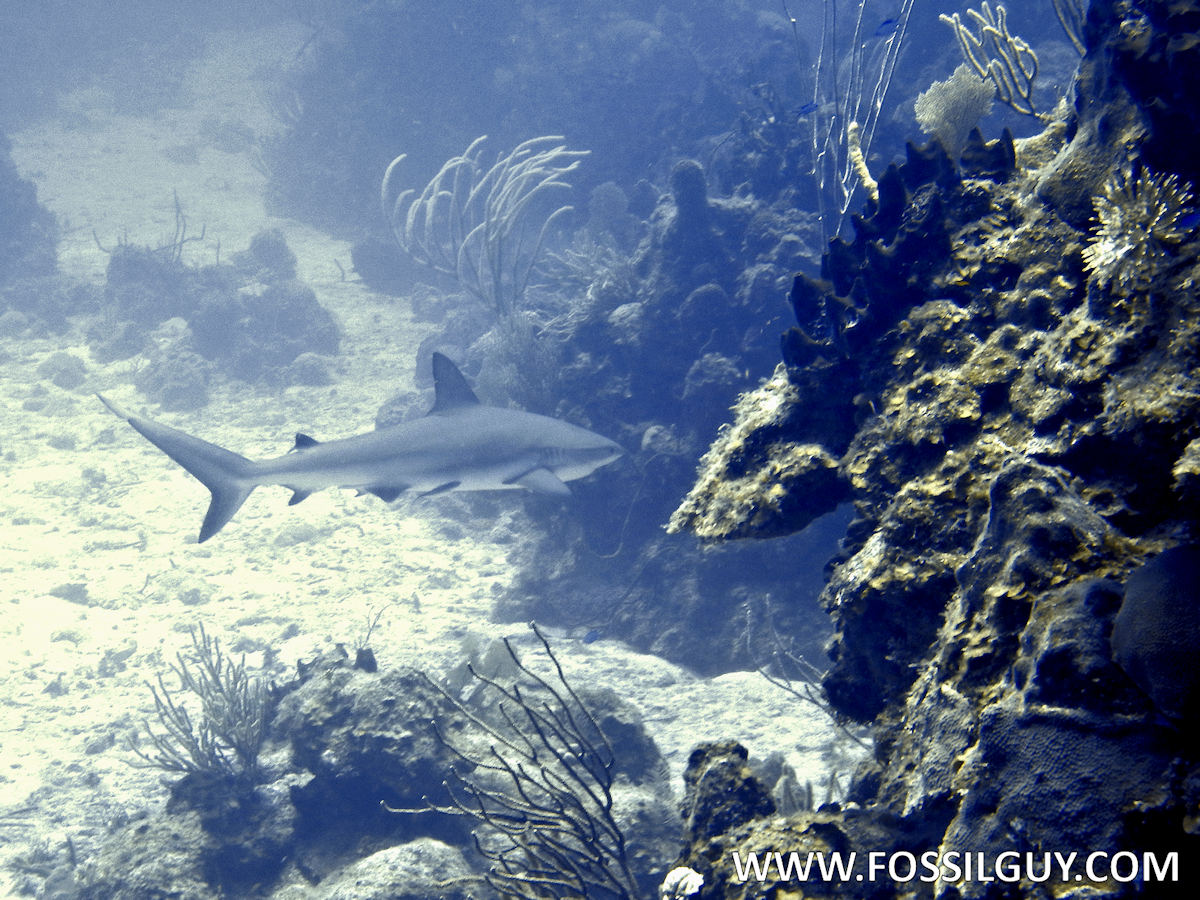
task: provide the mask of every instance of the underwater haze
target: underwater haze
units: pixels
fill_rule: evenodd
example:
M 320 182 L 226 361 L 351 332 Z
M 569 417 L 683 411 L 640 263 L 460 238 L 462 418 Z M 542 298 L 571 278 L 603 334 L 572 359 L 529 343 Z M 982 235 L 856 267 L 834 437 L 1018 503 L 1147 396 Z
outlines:
M 1192 896 L 1196 884 L 1196 749 L 1200 472 L 1200 155 L 1200 5 L 1192 0 L 821 0 L 290 0 L 261 4 L 7 3 L 0 14 L 0 636 L 0 896 L 60 898 L 624 898 Z

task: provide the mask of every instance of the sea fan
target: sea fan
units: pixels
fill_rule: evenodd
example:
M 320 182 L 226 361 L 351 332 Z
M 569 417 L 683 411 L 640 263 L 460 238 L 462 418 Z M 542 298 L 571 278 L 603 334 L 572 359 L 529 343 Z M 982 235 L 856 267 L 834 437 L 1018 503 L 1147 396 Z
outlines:
M 1177 253 L 1177 248 L 1184 242 L 1197 220 L 1191 186 L 1172 174 L 1162 175 L 1143 168 L 1135 172 L 1118 173 L 1105 184 L 1104 195 L 1092 198 L 1098 219 L 1090 244 L 1083 250 L 1083 260 L 1095 286 L 1121 293 L 1146 292 Z

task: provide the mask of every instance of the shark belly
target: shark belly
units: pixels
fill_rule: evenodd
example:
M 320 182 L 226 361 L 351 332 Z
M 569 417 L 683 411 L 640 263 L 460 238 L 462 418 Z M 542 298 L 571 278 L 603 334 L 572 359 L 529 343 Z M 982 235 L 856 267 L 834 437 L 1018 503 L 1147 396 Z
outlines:
M 427 493 L 454 490 L 509 490 L 523 487 L 512 480 L 542 465 L 538 449 L 528 446 L 515 446 L 512 440 L 490 428 L 468 429 L 446 428 L 443 423 L 427 418 L 350 438 L 325 442 L 256 464 L 255 480 L 259 484 L 278 484 L 304 494 L 331 487 L 397 494 L 406 491 Z

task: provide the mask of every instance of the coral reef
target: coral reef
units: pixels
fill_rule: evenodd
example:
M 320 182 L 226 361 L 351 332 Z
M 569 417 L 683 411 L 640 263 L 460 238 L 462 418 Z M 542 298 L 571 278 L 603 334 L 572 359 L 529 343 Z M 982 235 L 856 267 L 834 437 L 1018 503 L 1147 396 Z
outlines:
M 1103 194 L 1094 199 L 1097 221 L 1091 242 L 1083 251 L 1083 260 L 1094 284 L 1100 289 L 1122 294 L 1148 291 L 1157 279 L 1175 265 L 1188 263 L 1188 257 L 1178 258 L 1178 248 L 1186 243 L 1198 220 L 1193 192 L 1173 174 L 1164 176 L 1144 170 L 1137 173 L 1120 172 L 1106 183 Z
M 270 198 L 281 212 L 322 223 L 356 227 L 374 220 L 379 174 L 400 149 L 408 152 L 415 183 L 422 183 L 483 132 L 501 146 L 514 146 L 532 134 L 563 133 L 575 146 L 620 148 L 619 152 L 596 154 L 578 185 L 586 191 L 601 183 L 660 167 L 665 146 L 686 154 L 697 153 L 713 122 L 734 119 L 747 82 L 773 77 L 781 83 L 796 79 L 777 20 L 743 7 L 672 0 L 651 6 L 636 0 L 603 3 L 587 0 L 570 7 L 492 6 L 473 2 L 450 10 L 435 0 L 352 5 L 326 11 L 321 29 L 277 102 L 288 133 L 266 144 L 264 158 L 271 171 Z
M 708 541 L 743 537 L 762 537 L 794 530 L 790 523 L 797 517 L 811 518 L 831 511 L 850 494 L 839 475 L 837 460 L 820 444 L 798 442 L 788 415 L 798 410 L 798 393 L 782 365 L 771 379 L 753 391 L 742 395 L 734 408 L 735 424 L 723 432 L 699 463 L 701 475 L 691 493 L 675 511 L 668 524 L 668 532 L 689 531 Z
M 53 274 L 57 267 L 58 224 L 53 215 L 38 203 L 36 189 L 33 184 L 19 176 L 10 156 L 11 146 L 6 134 L 0 132 L 0 235 L 0 287 L 21 277 L 28 278 Z
M 600 487 L 581 482 L 574 489 L 584 511 L 536 509 L 546 526 L 517 582 L 499 601 L 494 614 L 503 620 L 536 620 L 558 625 L 605 629 L 605 633 L 711 673 L 759 664 L 745 623 L 761 614 L 766 598 L 781 587 L 770 560 L 812 554 L 814 574 L 827 554 L 805 542 L 707 555 L 683 539 L 662 535 L 661 526 L 688 486 L 696 455 L 717 430 L 727 407 L 749 383 L 748 373 L 771 368 L 775 340 L 763 322 L 781 321 L 780 296 L 815 239 L 810 216 L 748 196 L 714 197 L 704 169 L 694 160 L 680 160 L 671 170 L 667 193 L 653 210 L 645 235 L 623 264 L 614 264 L 590 280 L 584 297 L 565 309 L 555 306 L 539 336 L 506 354 L 497 353 L 497 342 L 479 342 L 480 383 L 488 381 L 499 357 L 516 359 L 528 380 L 504 377 L 497 386 L 535 410 L 542 404 L 614 438 L 633 453 L 634 465 L 611 470 Z M 780 448 L 776 465 L 790 478 L 837 474 L 807 457 L 804 447 Z M 803 651 L 813 655 L 824 638 L 814 607 L 797 602 L 777 611 L 785 619 L 811 623 Z
M 632 707 L 610 691 L 575 689 L 562 677 L 526 668 L 509 645 L 496 643 L 436 682 L 412 668 L 375 668 L 364 645 L 353 663 L 343 649 L 300 664 L 297 680 L 270 690 L 274 711 L 252 779 L 200 770 L 177 739 L 151 763 L 188 774 L 173 784 L 167 807 L 116 826 L 63 889 L 63 897 L 105 898 L 261 896 L 467 898 L 490 880 L 510 896 L 545 897 L 543 879 L 579 874 L 598 896 L 639 896 L 660 876 L 676 835 L 669 813 L 665 763 Z M 606 893 L 595 878 L 618 857 L 592 858 L 586 848 L 591 828 L 602 831 L 608 852 L 618 853 L 623 881 L 605 882 Z M 208 638 L 197 640 L 195 652 L 220 657 L 219 649 Z M 230 671 L 225 660 L 217 682 L 246 674 Z M 178 706 L 168 694 L 168 717 L 175 721 Z M 503 870 L 484 875 L 489 856 Z M 532 855 L 505 848 L 508 839 Z M 176 672 L 194 669 L 182 660 Z M 468 808 L 486 815 L 468 817 Z
M 9 138 L 0 130 L 0 312 L 5 330 L 16 334 L 38 319 L 46 326 L 59 331 L 65 324 L 65 314 L 71 303 L 53 277 L 57 269 L 58 223 L 53 215 L 38 203 L 36 188 L 32 183 L 20 177 L 11 159 Z
M 909 144 L 907 162 L 890 166 L 879 181 L 880 201 L 868 205 L 868 216 L 855 217 L 855 240 L 833 239 L 822 263 L 822 279 L 797 274 L 789 298 L 799 325 L 782 335 L 783 364 L 772 380 L 737 403 L 738 418 L 705 458 L 701 476 L 668 526 L 675 532 L 689 527 L 703 538 L 781 534 L 802 529 L 847 495 L 845 486 L 834 486 L 831 462 L 844 456 L 862 419 L 887 400 L 878 395 L 888 374 L 876 364 L 896 337 L 897 321 L 939 289 L 953 290 L 938 263 L 950 255 L 958 233 L 990 209 L 993 187 L 1011 174 L 1014 153 L 1009 136 L 985 146 L 976 131 L 962 175 L 938 143 L 922 148 Z M 918 332 L 906 359 L 911 367 L 925 363 L 924 350 L 961 344 L 961 338 L 945 339 L 965 321 L 955 303 L 945 299 L 912 316 L 904 329 Z M 966 397 L 954 404 L 958 423 L 937 428 L 930 422 L 918 442 L 938 444 L 946 438 L 945 428 L 959 429 L 974 415 Z M 784 501 L 778 486 L 783 469 L 805 489 L 818 488 L 814 503 Z M 918 399 L 928 402 L 935 383 L 927 374 L 908 395 L 894 398 L 897 414 L 909 415 Z M 781 466 L 780 453 L 788 446 L 799 447 L 807 462 L 793 457 L 791 466 Z M 754 526 L 732 522 L 738 505 L 756 520 Z M 836 473 L 853 484 L 853 472 L 843 466 Z M 747 470 L 761 473 L 747 479 Z M 940 267 L 942 285 L 935 278 Z
M 899 131 L 881 88 L 910 80 L 900 52 L 906 27 L 890 19 L 880 33 L 863 17 L 839 31 L 828 5 L 811 4 L 805 18 L 828 26 L 824 52 L 799 41 L 786 13 L 718 2 L 583 2 L 570 8 L 532 4 L 485 15 L 418 1 L 345 7 L 329 15 L 278 101 L 288 132 L 265 148 L 274 204 L 289 214 L 376 230 L 395 224 L 409 245 L 437 237 L 448 197 L 469 180 L 462 149 L 484 131 L 496 149 L 511 147 L 532 134 L 561 133 L 567 145 L 594 151 L 570 178 L 589 206 L 562 220 L 564 240 L 548 230 L 545 260 L 533 269 L 516 314 L 494 328 L 495 317 L 455 292 L 465 286 L 499 299 L 524 282 L 524 267 L 499 279 L 459 279 L 461 241 L 432 288 L 412 285 L 422 275 L 368 235 L 354 244 L 354 268 L 374 288 L 408 295 L 418 316 L 439 325 L 418 350 L 418 369 L 434 350 L 460 358 L 483 391 L 531 410 L 561 416 L 611 436 L 632 453 L 625 472 L 606 472 L 604 489 L 580 485 L 571 515 L 522 498 L 544 530 L 516 587 L 498 601 L 498 617 L 604 630 L 713 672 L 756 664 L 743 622 L 757 613 L 775 585 L 766 547 L 749 552 L 756 562 L 740 567 L 741 549 L 717 561 L 683 540 L 663 537 L 660 526 L 689 484 L 690 470 L 738 393 L 774 366 L 774 338 L 788 312 L 781 301 L 796 270 L 811 269 L 820 251 L 823 222 L 811 211 L 824 188 L 848 204 L 840 173 L 827 173 L 820 160 L 844 162 L 841 137 L 848 109 L 858 118 L 865 168 Z M 805 653 L 817 649 L 823 625 L 811 602 L 790 604 L 779 614 L 812 624 Z M 387 181 L 386 216 L 377 214 L 374 178 L 401 149 L 410 154 Z M 393 217 L 399 181 L 432 186 L 425 196 Z M 722 622 L 717 653 L 706 647 L 696 616 Z M 780 560 L 798 551 L 819 571 L 828 549 L 774 549 Z M 516 98 L 538 97 L 536 120 Z M 780 463 L 790 473 L 809 464 L 790 457 Z M 900 17 L 907 24 L 914 2 L 904 0 Z M 439 62 L 449 46 L 458 66 Z M 823 75 L 815 86 L 809 76 L 815 62 Z M 826 92 L 844 102 L 816 102 Z M 533 221 L 526 249 L 540 233 Z
M 310 287 L 295 279 L 295 257 L 277 228 L 254 235 L 247 250 L 233 254 L 231 263 L 190 266 L 182 261 L 182 247 L 189 240 L 184 225 L 178 225 L 175 240 L 157 248 L 121 243 L 111 249 L 103 298 L 87 330 L 93 355 L 104 361 L 126 358 L 140 352 L 148 356 L 149 364 L 138 377 L 138 388 L 170 409 L 192 409 L 208 401 L 206 386 L 213 369 L 246 381 L 288 382 L 317 377 L 312 364 L 292 365 L 303 354 L 336 354 L 341 330 Z
M 148 400 L 158 403 L 164 410 L 185 411 L 201 408 L 209 402 L 208 387 L 216 365 L 194 351 L 190 330 L 183 318 L 172 318 L 150 332 L 148 341 L 142 346 L 146 362 L 134 375 L 134 384 Z
M 685 794 L 682 809 L 685 834 L 694 839 L 714 834 L 720 834 L 775 812 L 776 806 L 767 789 L 750 771 L 746 749 L 734 740 L 700 745 L 692 751 L 684 775 Z
M 918 96 L 914 106 L 916 119 L 925 133 L 937 138 L 951 156 L 956 158 L 962 152 L 970 133 L 991 110 L 996 90 L 977 75 L 967 64 L 959 65 L 948 79 L 936 82 Z
M 776 447 L 817 444 L 833 462 L 856 511 L 821 598 L 836 627 L 823 687 L 841 715 L 872 724 L 876 753 L 848 791 L 850 804 L 695 837 L 681 862 L 703 873 L 715 896 L 742 896 L 727 856 L 730 848 L 924 850 L 955 852 L 1095 851 L 1191 855 L 1195 852 L 1194 783 L 1200 760 L 1173 721 L 1195 708 L 1195 679 L 1181 671 L 1178 654 L 1194 644 L 1195 443 L 1200 433 L 1200 266 L 1188 183 L 1196 165 L 1177 153 L 1200 108 L 1176 89 L 1177 75 L 1200 62 L 1195 3 L 1093 2 L 1073 107 L 1062 105 L 1042 135 L 1021 141 L 969 142 L 959 166 L 936 150 L 910 151 L 906 166 L 880 179 L 880 201 L 855 221 L 855 241 L 831 243 L 819 279 L 798 277 L 792 295 L 799 327 L 783 336 L 783 366 L 770 382 L 744 397 L 673 523 L 708 538 L 777 534 L 802 527 L 823 509 L 823 498 L 781 497 Z M 975 879 L 937 885 L 836 885 L 854 896 L 1049 896 L 1074 888 L 1026 880 L 999 891 Z M 1135 889 L 1112 878 L 1081 887 L 1094 897 L 1129 896 Z M 870 842 L 858 843 L 850 833 L 866 823 Z
M 1114 620 L 1111 637 L 1113 658 L 1125 673 L 1147 694 L 1162 713 L 1180 721 L 1192 721 L 1200 707 L 1200 674 L 1191 663 L 1195 649 L 1200 643 L 1200 546 L 1188 543 L 1163 552 L 1132 572 L 1126 582 L 1120 611 Z
M 424 795 L 445 800 L 435 789 L 452 760 L 426 723 L 449 713 L 446 704 L 415 671 L 400 669 L 373 677 L 354 669 L 344 657 L 331 654 L 303 666 L 297 680 L 279 690 L 277 710 L 268 730 L 256 782 L 218 781 L 192 773 L 173 785 L 168 808 L 114 830 L 78 877 L 80 897 L 147 897 L 173 890 L 186 897 L 246 896 L 280 880 L 316 881 L 382 848 L 419 836 L 462 843 L 465 836 L 456 826 L 394 816 L 380 806 L 381 799 L 395 806 L 420 806 Z

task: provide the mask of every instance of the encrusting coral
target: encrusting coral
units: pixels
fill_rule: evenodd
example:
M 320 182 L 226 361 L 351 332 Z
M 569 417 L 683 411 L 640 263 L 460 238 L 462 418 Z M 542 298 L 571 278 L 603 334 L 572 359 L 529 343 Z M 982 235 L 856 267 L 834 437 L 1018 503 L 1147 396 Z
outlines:
M 856 514 L 831 565 L 821 601 L 836 625 L 823 687 L 838 713 L 873 724 L 876 757 L 857 774 L 844 809 L 788 819 L 795 832 L 809 824 L 842 850 L 902 846 L 996 854 L 1026 848 L 1180 855 L 1196 847 L 1194 785 L 1200 758 L 1171 720 L 1194 704 L 1194 679 L 1173 674 L 1180 645 L 1159 605 L 1153 644 L 1129 626 L 1147 593 L 1130 575 L 1169 547 L 1196 541 L 1200 427 L 1200 252 L 1190 181 L 1196 181 L 1195 160 L 1180 153 L 1185 124 L 1200 119 L 1200 105 L 1179 93 L 1176 72 L 1200 70 L 1195 2 L 1092 0 L 1074 106 L 1061 103 L 1043 135 L 1017 142 L 995 141 L 982 165 L 979 140 L 969 141 L 962 166 L 913 147 L 901 177 L 880 178 L 880 201 L 855 222 L 856 241 L 831 243 L 819 279 L 798 277 L 791 296 L 799 325 L 782 338 L 785 368 L 742 401 L 674 521 L 707 539 L 754 534 L 770 537 L 806 526 L 822 508 L 799 497 L 769 499 L 774 446 L 815 442 L 831 453 Z M 724 860 L 731 842 L 804 852 L 804 838 L 780 838 L 777 820 L 764 818 L 722 835 L 697 836 L 681 861 L 702 871 L 714 896 L 734 896 L 736 877 Z M 860 877 L 813 896 L 993 896 L 984 883 L 882 889 Z M 1111 879 L 1087 882 L 1088 897 L 1128 897 L 1133 889 Z M 1013 896 L 1057 896 L 1052 885 L 1010 885 Z M 885 833 L 856 838 L 865 820 Z M 755 890 L 785 890 L 783 879 Z
M 786 416 L 795 411 L 799 393 L 789 380 L 784 365 L 780 365 L 774 376 L 754 391 L 741 395 L 735 408 L 735 424 L 723 430 L 700 463 L 700 480 L 683 504 L 672 514 L 667 530 L 672 533 L 688 530 L 707 540 L 716 540 L 765 535 L 775 528 L 781 533 L 792 530 L 782 524 L 790 521 L 785 506 L 802 506 L 807 516 L 815 509 L 829 512 L 848 495 L 843 482 L 838 478 L 837 459 L 820 444 L 783 439 Z M 765 458 L 749 451 L 748 441 L 757 444 Z

